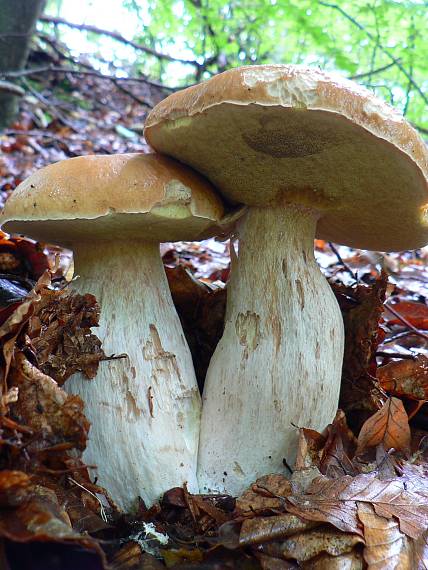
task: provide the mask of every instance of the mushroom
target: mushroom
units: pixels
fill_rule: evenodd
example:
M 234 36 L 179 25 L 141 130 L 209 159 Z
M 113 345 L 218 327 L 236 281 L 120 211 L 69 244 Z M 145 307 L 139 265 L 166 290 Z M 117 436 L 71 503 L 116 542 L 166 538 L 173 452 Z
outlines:
M 204 391 L 198 471 L 200 489 L 240 493 L 247 485 L 266 472 L 285 472 L 284 462 L 292 466 L 297 452 L 298 425 L 322 430 L 333 418 L 338 405 L 343 351 L 343 325 L 339 307 L 313 256 L 313 237 L 367 249 L 398 250 L 423 246 L 428 240 L 427 150 L 423 141 L 401 115 L 366 89 L 333 74 L 289 64 L 235 68 L 166 98 L 153 109 L 146 122 L 145 137 L 155 150 L 176 158 L 205 175 L 229 202 L 248 204 L 248 213 L 237 222 L 236 234 L 239 239 L 239 257 L 233 264 L 228 291 L 225 330 L 209 366 Z
M 165 490 L 186 482 L 191 490 L 197 491 L 196 466 L 201 402 L 191 357 L 171 296 L 159 252 L 159 241 L 196 240 L 223 215 L 223 206 L 210 185 L 200 175 L 168 158 L 153 154 L 125 154 L 113 156 L 88 156 L 69 159 L 46 167 L 34 173 L 17 188 L 7 202 L 1 218 L 6 231 L 23 233 L 36 239 L 70 248 L 74 251 L 75 269 L 80 278 L 73 283 L 76 291 L 95 295 L 101 306 L 99 335 L 106 353 L 127 353 L 127 358 L 101 363 L 96 378 L 90 382 L 77 375 L 68 381 L 68 391 L 80 395 L 84 401 L 86 414 L 92 425 L 84 458 L 87 464 L 97 464 L 100 484 L 104 485 L 121 508 L 128 510 L 139 495 L 150 505 Z

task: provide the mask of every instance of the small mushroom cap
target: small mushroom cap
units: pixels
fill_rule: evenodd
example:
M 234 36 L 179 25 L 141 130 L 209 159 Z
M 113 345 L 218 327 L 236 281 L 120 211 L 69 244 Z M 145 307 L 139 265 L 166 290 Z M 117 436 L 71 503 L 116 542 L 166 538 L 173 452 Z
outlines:
M 74 243 L 88 240 L 141 239 L 152 242 L 186 240 L 192 240 L 213 235 L 210 231 L 224 214 L 223 204 L 209 182 L 189 168 L 168 157 L 154 154 L 120 154 L 84 156 L 65 160 L 40 169 L 19 185 L 7 201 L 1 217 L 1 225 L 8 232 L 21 233 L 40 240 L 69 247 Z
M 228 200 L 257 206 L 297 204 L 316 211 L 319 216 L 317 237 L 361 248 L 379 250 L 399 250 L 419 247 L 428 243 L 428 150 L 422 139 L 399 113 L 364 88 L 337 75 L 299 66 L 285 65 L 266 65 L 237 68 L 218 75 L 205 82 L 169 96 L 153 109 L 146 122 L 145 136 L 150 145 L 158 151 L 176 158 L 205 175 Z

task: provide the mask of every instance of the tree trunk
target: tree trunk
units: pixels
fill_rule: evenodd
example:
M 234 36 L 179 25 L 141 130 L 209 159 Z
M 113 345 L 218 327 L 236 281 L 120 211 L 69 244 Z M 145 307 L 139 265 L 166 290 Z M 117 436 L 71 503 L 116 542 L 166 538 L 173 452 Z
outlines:
M 0 77 L 3 72 L 19 70 L 24 67 L 29 53 L 30 43 L 34 28 L 44 6 L 44 0 L 0 0 Z M 18 96 L 9 89 L 2 89 L 0 84 L 0 128 L 9 125 L 17 112 L 18 104 Z

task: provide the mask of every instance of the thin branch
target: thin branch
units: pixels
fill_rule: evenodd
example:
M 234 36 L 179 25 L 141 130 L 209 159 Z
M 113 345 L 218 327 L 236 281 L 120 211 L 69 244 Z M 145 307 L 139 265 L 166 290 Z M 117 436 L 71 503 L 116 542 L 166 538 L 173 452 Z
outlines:
M 356 272 L 354 273 L 351 269 L 342 258 L 339 252 L 332 242 L 328 242 L 331 249 L 336 256 L 339 262 L 343 267 L 346 272 L 358 283 L 358 276 Z
M 372 75 L 380 73 L 387 70 L 388 69 L 395 66 L 397 64 L 394 62 L 388 64 L 378 68 L 365 72 L 358 74 L 353 75 L 349 77 L 349 79 L 354 80 L 372 76 Z M 401 59 L 397 59 L 396 61 L 401 62 Z
M 50 23 L 56 25 L 62 25 L 83 31 L 86 31 L 110 37 L 124 44 L 132 47 L 137 50 L 141 51 L 157 58 L 172 62 L 177 62 L 187 65 L 191 65 L 198 68 L 200 64 L 195 60 L 188 60 L 171 56 L 171 55 L 159 52 L 149 47 L 127 39 L 119 33 L 99 28 L 95 26 L 87 24 L 78 24 L 70 22 L 62 18 L 43 15 L 39 20 L 46 23 Z
M 0 80 L 0 92 L 4 92 L 9 93 L 13 95 L 19 96 L 23 96 L 26 92 L 19 86 L 9 82 Z
M 27 69 L 16 71 L 0 71 L 0 76 L 7 78 L 16 78 L 35 75 L 38 75 L 50 72 L 57 74 L 62 73 L 75 75 L 92 76 L 112 81 L 123 82 L 139 82 L 154 86 L 154 87 L 170 91 L 174 91 L 181 88 L 169 87 L 143 77 L 121 77 L 106 75 L 94 70 L 78 70 L 70 68 L 54 66 L 43 66 L 43 67 Z
M 385 309 L 389 310 L 400 321 L 417 335 L 422 337 L 423 338 L 428 339 L 428 335 L 427 334 L 420 331 L 413 325 L 404 317 L 390 305 L 386 303 L 384 305 Z
M 394 64 L 407 78 L 409 81 L 418 92 L 426 104 L 428 104 L 428 97 L 405 68 L 401 65 L 400 61 L 391 54 L 382 44 L 378 43 L 379 48 Z M 376 40 L 373 35 L 361 24 L 354 18 L 345 11 L 342 7 L 337 4 L 333 4 L 322 0 L 318 0 L 318 3 L 323 6 L 331 8 L 337 11 L 359 29 L 366 34 L 369 39 L 376 42 Z

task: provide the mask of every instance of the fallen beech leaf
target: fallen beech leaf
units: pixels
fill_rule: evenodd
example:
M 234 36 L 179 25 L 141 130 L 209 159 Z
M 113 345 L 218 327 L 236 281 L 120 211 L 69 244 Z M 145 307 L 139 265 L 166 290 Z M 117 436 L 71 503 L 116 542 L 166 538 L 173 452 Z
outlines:
M 75 532 L 67 522 L 68 518 L 66 513 L 59 505 L 53 492 L 48 489 L 39 488 L 34 496 L 16 509 L 0 509 L 0 536 L 14 542 L 25 543 L 34 541 L 74 545 L 88 552 L 94 559 L 92 568 L 102 569 L 106 567 L 105 557 L 97 542 L 88 536 L 83 536 Z M 63 556 L 68 552 L 65 547 Z M 57 556 L 60 562 L 59 552 Z
M 89 424 L 83 413 L 83 401 L 77 396 L 71 396 L 61 389 L 53 379 L 44 374 L 29 362 L 20 351 L 15 357 L 11 372 L 11 382 L 19 388 L 19 397 L 17 403 L 10 405 L 16 417 L 20 418 L 21 423 L 33 429 L 38 434 L 27 448 L 28 453 L 34 448 L 38 450 L 65 442 L 82 451 L 85 447 L 89 428 Z
M 280 474 L 270 474 L 260 478 L 236 500 L 236 509 L 239 514 L 245 516 L 254 516 L 255 513 L 261 513 L 266 511 L 279 510 L 284 510 L 284 499 L 282 498 L 291 494 L 291 485 L 290 481 Z
M 338 410 L 334 421 L 324 430 L 323 434 L 326 438 L 326 442 L 322 449 L 319 466 L 321 473 L 333 478 L 345 475 L 355 475 L 357 472 L 351 460 L 355 453 L 357 441 L 351 430 L 348 428 L 345 415 L 342 410 Z
M 256 556 L 260 563 L 262 570 L 287 570 L 299 568 L 297 564 L 293 562 L 276 558 L 266 555 L 262 553 L 255 553 Z
M 402 401 L 394 397 L 387 400 L 380 410 L 368 419 L 362 427 L 358 437 L 358 445 L 356 455 L 360 455 L 369 448 L 373 448 L 383 443 L 385 450 L 395 449 L 396 451 L 409 452 L 411 437 L 407 414 L 404 408 Z
M 321 452 L 326 442 L 326 437 L 322 434 L 312 429 L 304 428 L 300 428 L 296 461 L 294 468 L 296 472 L 314 466 L 319 468 L 320 464 L 320 458 Z
M 2 470 L 0 473 L 0 507 L 11 506 L 16 506 L 25 501 L 29 496 L 31 492 L 31 480 L 29 476 L 22 472 L 18 471 Z
M 382 481 L 370 475 L 362 474 L 354 477 L 348 476 L 332 480 L 322 477 L 314 480 L 305 494 L 287 497 L 287 511 L 309 520 L 324 522 L 328 522 L 344 532 L 351 532 L 362 534 L 361 526 L 357 516 L 357 501 L 372 504 L 377 514 L 389 519 L 393 517 L 398 519 L 401 532 L 414 539 L 418 539 L 428 528 L 428 491 L 426 483 L 422 483 L 417 479 L 406 477 Z
M 340 533 L 336 530 L 326 526 L 301 533 L 295 534 L 291 537 L 283 541 L 278 541 L 262 545 L 260 548 L 262 552 L 277 557 L 281 556 L 287 559 L 293 559 L 298 561 L 299 563 L 308 561 L 324 552 L 333 556 L 339 556 L 343 554 L 351 552 L 356 544 L 363 543 L 362 537 L 351 533 Z
M 420 355 L 413 360 L 404 359 L 399 361 L 393 361 L 377 369 L 377 377 L 382 388 L 390 394 L 416 400 L 428 400 L 428 356 Z
M 29 322 L 28 335 L 31 340 L 31 345 L 36 355 L 38 364 L 41 370 L 56 380 L 60 386 L 75 372 L 82 372 L 88 378 L 92 378 L 96 375 L 100 360 L 105 357 L 100 340 L 91 332 L 91 328 L 99 325 L 100 308 L 94 296 L 89 294 L 80 295 L 68 290 L 55 290 L 43 289 L 40 298 L 35 305 L 34 313 Z
M 332 556 L 328 554 L 322 554 L 315 559 L 301 565 L 300 567 L 306 570 L 363 570 L 364 564 L 363 558 L 360 552 L 354 550 L 349 553 L 346 553 L 339 556 Z
M 136 541 L 130 541 L 123 546 L 114 556 L 109 565 L 110 570 L 161 570 L 165 568 L 156 558 L 149 554 L 143 552 L 141 547 Z
M 428 330 L 428 306 L 422 303 L 413 301 L 400 301 L 396 303 L 391 303 L 391 305 L 396 312 L 400 314 L 403 318 L 409 322 L 415 327 L 419 329 Z M 394 315 L 387 309 L 385 309 L 383 317 L 391 326 L 392 324 L 402 325 L 404 323 Z
M 388 568 L 398 568 L 401 570 L 413 570 L 416 566 L 409 540 L 405 535 L 400 532 L 398 522 L 393 519 L 387 519 L 376 514 L 374 509 L 369 503 L 358 503 L 358 517 L 362 523 L 364 528 L 364 537 L 365 541 L 364 558 L 368 565 L 369 570 Z
M 243 521 L 240 532 L 239 541 L 239 546 L 245 546 L 253 544 L 258 544 L 287 537 L 312 528 L 320 524 L 313 521 L 308 521 L 300 518 L 292 514 L 287 513 L 282 515 L 250 518 Z

